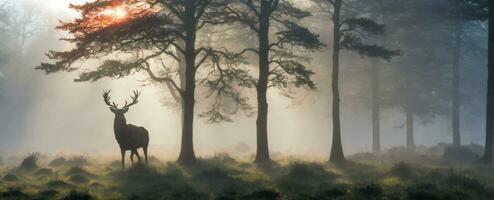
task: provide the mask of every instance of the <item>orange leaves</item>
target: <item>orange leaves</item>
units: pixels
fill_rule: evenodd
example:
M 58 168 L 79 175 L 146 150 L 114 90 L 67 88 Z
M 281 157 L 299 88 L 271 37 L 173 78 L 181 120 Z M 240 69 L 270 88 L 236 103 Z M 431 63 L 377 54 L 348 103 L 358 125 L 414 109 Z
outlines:
M 71 8 L 79 12 L 81 17 L 67 23 L 62 23 L 58 28 L 62 30 L 67 30 L 76 36 L 76 37 L 101 30 L 102 29 L 112 26 L 117 26 L 121 24 L 124 24 L 129 21 L 148 16 L 155 13 L 155 11 L 149 3 L 139 0 L 96 0 L 96 1 L 87 3 L 80 5 L 71 5 Z

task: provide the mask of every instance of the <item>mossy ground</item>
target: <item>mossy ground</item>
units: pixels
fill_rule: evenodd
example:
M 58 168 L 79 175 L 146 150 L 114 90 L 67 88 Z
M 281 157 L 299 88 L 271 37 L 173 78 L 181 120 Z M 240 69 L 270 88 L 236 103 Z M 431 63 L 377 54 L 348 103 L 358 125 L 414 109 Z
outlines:
M 59 199 L 63 200 L 96 199 L 125 199 L 134 200 L 175 199 L 219 199 L 223 200 L 236 199 L 312 199 L 316 200 L 333 199 L 407 199 L 414 200 L 455 199 L 462 200 L 466 199 L 485 200 L 494 199 L 494 171 L 492 167 L 471 163 L 458 163 L 433 155 L 427 156 L 395 151 L 382 154 L 361 154 L 352 156 L 347 164 L 335 165 L 325 162 L 304 162 L 293 160 L 280 160 L 268 165 L 257 165 L 247 161 L 236 160 L 224 154 L 215 157 L 199 160 L 195 166 L 183 166 L 173 162 L 164 162 L 154 159 L 149 166 L 135 165 L 124 170 L 116 161 L 98 161 L 78 162 L 78 164 L 61 162 L 56 165 L 40 165 L 35 169 L 20 169 L 16 167 L 0 166 L 0 199 L 25 200 Z M 50 159 L 43 162 L 50 163 Z

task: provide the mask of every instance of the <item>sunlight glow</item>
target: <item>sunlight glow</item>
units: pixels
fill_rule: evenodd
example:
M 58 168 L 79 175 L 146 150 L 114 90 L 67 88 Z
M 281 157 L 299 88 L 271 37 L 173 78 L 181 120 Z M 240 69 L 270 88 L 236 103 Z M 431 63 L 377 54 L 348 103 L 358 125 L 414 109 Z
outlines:
M 110 17 L 116 20 L 120 20 L 126 18 L 128 14 L 126 10 L 122 7 L 118 7 L 116 8 L 108 9 L 101 12 L 101 15 L 108 17 Z

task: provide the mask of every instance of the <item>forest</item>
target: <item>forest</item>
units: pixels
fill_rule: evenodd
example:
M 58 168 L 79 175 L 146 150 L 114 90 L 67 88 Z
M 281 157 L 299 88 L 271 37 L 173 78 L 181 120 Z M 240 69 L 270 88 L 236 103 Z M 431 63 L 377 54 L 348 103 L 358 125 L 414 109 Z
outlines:
M 494 199 L 494 31 L 494 0 L 79 0 L 0 0 L 0 200 L 99 200 L 114 199 L 143 200 L 166 199 L 271 200 L 378 199 L 435 200 Z

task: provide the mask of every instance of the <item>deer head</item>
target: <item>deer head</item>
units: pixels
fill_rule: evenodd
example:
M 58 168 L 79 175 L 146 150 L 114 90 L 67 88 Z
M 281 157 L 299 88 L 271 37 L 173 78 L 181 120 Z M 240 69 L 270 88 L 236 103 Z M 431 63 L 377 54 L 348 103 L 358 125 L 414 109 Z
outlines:
M 119 116 L 119 115 L 123 116 L 129 109 L 132 106 L 138 103 L 138 97 L 140 96 L 140 92 L 136 90 L 133 91 L 133 95 L 131 97 L 132 100 L 130 104 L 126 101 L 125 100 L 125 104 L 123 107 L 119 109 L 117 104 L 115 102 L 111 102 L 110 104 L 110 99 L 109 95 L 111 91 L 112 90 L 107 90 L 103 92 L 103 96 L 104 102 L 108 105 L 110 110 L 116 115 Z

